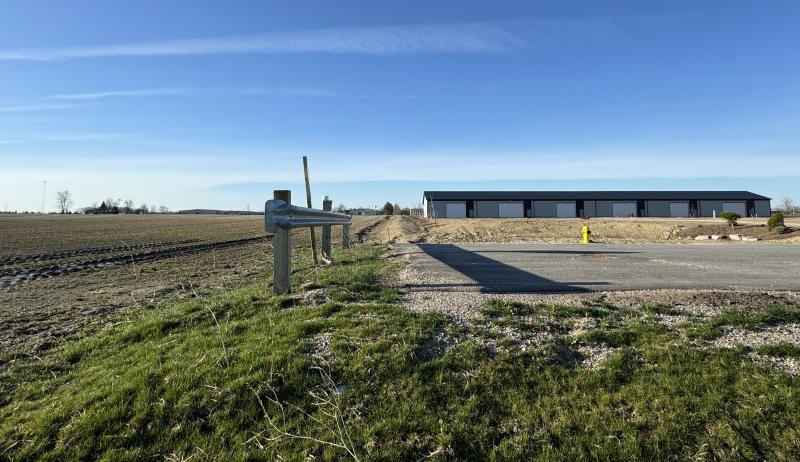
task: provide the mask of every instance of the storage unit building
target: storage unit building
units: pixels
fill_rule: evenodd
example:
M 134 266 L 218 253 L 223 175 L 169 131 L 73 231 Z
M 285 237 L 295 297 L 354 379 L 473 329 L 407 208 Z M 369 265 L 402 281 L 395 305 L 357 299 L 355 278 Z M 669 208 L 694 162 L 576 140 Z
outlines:
M 426 191 L 423 195 L 423 212 L 426 217 L 449 218 L 524 218 L 625 217 L 714 217 L 725 211 L 733 211 L 744 217 L 768 217 L 770 213 L 770 198 L 746 191 Z

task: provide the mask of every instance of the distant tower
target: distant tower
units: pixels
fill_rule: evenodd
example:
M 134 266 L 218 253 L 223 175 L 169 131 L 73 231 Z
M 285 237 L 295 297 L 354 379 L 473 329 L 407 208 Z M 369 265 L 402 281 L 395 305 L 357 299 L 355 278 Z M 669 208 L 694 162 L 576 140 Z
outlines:
M 47 180 L 44 180 L 43 183 L 42 203 L 41 204 L 41 213 L 44 213 L 45 204 L 46 196 L 46 192 Z

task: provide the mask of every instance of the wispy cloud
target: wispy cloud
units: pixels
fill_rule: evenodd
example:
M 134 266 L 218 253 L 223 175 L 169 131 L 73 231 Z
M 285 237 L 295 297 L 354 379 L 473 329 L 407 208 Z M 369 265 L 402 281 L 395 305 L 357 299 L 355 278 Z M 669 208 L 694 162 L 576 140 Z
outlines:
M 64 100 L 89 100 L 116 97 L 138 97 L 161 96 L 165 96 L 186 95 L 191 93 L 194 89 L 186 88 L 152 88 L 150 89 L 141 89 L 127 90 L 109 91 L 85 93 L 63 94 L 57 94 L 49 96 L 49 99 Z
M 321 97 L 364 98 L 369 96 L 363 95 L 356 95 L 314 87 L 278 87 L 274 88 L 254 87 L 232 88 L 171 87 L 169 88 L 157 88 L 90 92 L 80 93 L 70 93 L 50 95 L 45 99 L 60 100 L 92 100 L 110 98 L 126 98 L 168 96 L 209 95 L 214 96 L 280 96 Z
M 0 140 L 0 145 L 14 145 L 34 143 L 55 142 L 76 142 L 93 141 L 117 139 L 134 137 L 136 135 L 125 133 L 79 133 L 77 134 L 69 134 L 49 136 L 37 138 Z
M 447 53 L 495 53 L 509 51 L 531 45 L 536 46 L 571 41 L 577 38 L 592 38 L 615 31 L 615 24 L 605 19 L 558 20 L 500 23 L 439 24 L 339 28 L 289 32 L 262 35 L 174 40 L 91 46 L 0 50 L 0 60 L 60 60 L 90 58 L 146 56 L 181 56 L 227 54 L 278 54 L 311 53 L 381 55 Z
M 0 106 L 0 113 L 13 113 L 36 112 L 43 111 L 67 109 L 78 107 L 80 106 L 76 104 L 27 104 L 23 105 L 18 105 Z

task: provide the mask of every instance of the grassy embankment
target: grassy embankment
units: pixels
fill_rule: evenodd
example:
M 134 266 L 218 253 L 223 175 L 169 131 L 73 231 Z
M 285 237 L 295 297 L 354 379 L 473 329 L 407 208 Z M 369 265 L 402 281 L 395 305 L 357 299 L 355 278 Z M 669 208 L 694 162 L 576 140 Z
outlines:
M 741 459 L 796 460 L 800 457 L 800 379 L 750 363 L 745 351 L 698 347 L 646 316 L 609 306 L 587 307 L 532 306 L 490 301 L 479 325 L 458 325 L 437 315 L 416 315 L 396 306 L 397 291 L 378 285 L 388 267 L 381 247 L 363 246 L 344 255 L 340 265 L 315 271 L 301 270 L 294 275 L 296 287 L 325 288 L 328 303 L 308 307 L 301 297 L 272 297 L 263 286 L 248 287 L 210 299 L 198 299 L 148 313 L 87 338 L 72 341 L 36 361 L 24 361 L 8 369 L 0 381 L 0 459 L 211 460 L 306 460 L 310 455 L 322 460 L 403 460 L 488 459 L 597 460 Z M 487 348 L 480 335 L 493 336 L 492 326 L 550 334 L 554 341 L 524 352 L 500 338 L 501 349 Z M 752 325 L 795 319 L 798 309 L 789 307 L 766 317 L 715 319 L 710 326 L 691 326 L 697 336 L 712 336 L 723 324 Z M 615 349 L 599 369 L 585 369 L 563 352 L 594 341 Z M 598 319 L 597 327 L 578 337 L 567 335 L 559 321 L 580 316 Z M 524 321 L 533 314 L 552 321 Z M 777 354 L 794 354 L 783 346 Z M 669 311 L 656 306 L 651 312 Z

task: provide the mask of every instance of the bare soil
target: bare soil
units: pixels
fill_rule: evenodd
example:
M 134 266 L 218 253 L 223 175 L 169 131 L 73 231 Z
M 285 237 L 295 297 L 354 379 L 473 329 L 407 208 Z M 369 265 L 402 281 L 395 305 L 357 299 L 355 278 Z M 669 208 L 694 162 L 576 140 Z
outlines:
M 0 257 L 40 253 L 51 253 L 98 248 L 128 246 L 137 244 L 164 241 L 190 240 L 227 240 L 265 235 L 262 216 L 196 215 L 76 215 L 0 215 Z
M 19 355 L 28 356 L 55 345 L 64 337 L 102 327 L 110 322 L 125 322 L 126 313 L 134 314 L 138 310 L 153 310 L 177 300 L 189 299 L 261 281 L 267 291 L 271 279 L 272 249 L 271 236 L 263 232 L 263 216 L 202 216 L 180 215 L 134 216 L 94 216 L 69 215 L 65 216 L 0 216 L 0 233 L 2 244 L 0 254 L 0 282 L 15 282 L 0 285 L 0 366 Z M 292 232 L 296 258 L 309 251 L 310 233 L 306 228 Z M 354 217 L 350 235 L 359 236 L 376 225 L 383 217 Z M 332 227 L 335 248 L 341 241 L 341 227 Z

